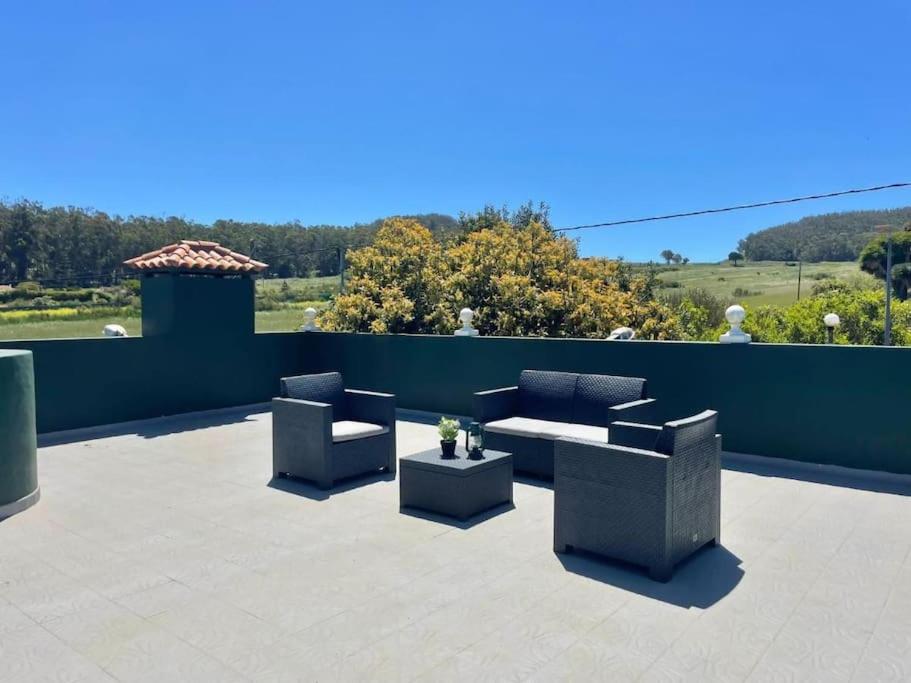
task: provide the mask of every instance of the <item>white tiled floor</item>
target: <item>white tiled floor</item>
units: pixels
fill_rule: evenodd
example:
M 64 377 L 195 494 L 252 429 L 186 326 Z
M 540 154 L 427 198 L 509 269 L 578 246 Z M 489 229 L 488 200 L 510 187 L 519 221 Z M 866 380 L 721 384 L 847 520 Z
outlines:
M 398 512 L 397 482 L 376 478 L 345 487 L 327 497 L 309 486 L 270 487 L 270 415 L 237 413 L 218 416 L 164 419 L 127 432 L 40 449 L 42 498 L 39 505 L 0 524 L 0 680 L 7 681 L 476 680 L 905 680 L 911 677 L 911 497 L 730 470 L 723 473 L 723 547 L 703 552 L 681 567 L 670 584 L 656 584 L 634 569 L 578 556 L 557 557 L 551 550 L 552 493 L 547 486 L 517 482 L 514 507 L 465 528 Z M 399 422 L 399 455 L 421 451 L 437 440 L 433 426 Z

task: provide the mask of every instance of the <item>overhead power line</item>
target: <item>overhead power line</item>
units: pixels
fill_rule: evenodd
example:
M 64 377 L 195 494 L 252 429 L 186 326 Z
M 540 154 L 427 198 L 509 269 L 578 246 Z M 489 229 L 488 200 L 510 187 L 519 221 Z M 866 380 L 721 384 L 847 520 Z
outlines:
M 863 188 L 859 188 L 804 196 L 723 207 L 675 213 L 638 218 L 620 220 L 558 228 L 553 231 L 558 232 L 565 232 L 596 228 L 617 226 L 704 215 L 736 211 L 741 210 L 830 198 L 847 195 L 866 193 L 899 188 L 911 187 L 911 182 L 898 182 L 889 184 Z

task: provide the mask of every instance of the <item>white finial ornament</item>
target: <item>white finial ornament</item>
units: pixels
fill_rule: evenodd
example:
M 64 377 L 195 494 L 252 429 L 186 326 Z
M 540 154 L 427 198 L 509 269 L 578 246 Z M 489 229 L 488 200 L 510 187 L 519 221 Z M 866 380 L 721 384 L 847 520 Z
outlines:
M 303 311 L 304 323 L 299 329 L 301 331 L 317 331 L 320 329 L 315 322 L 317 311 L 312 307 L 308 307 Z
M 629 327 L 620 327 L 611 331 L 611 332 L 607 338 L 609 340 L 630 340 L 635 339 L 635 331 Z
M 739 305 L 732 305 L 726 309 L 725 316 L 731 328 L 728 332 L 721 335 L 719 339 L 720 343 L 747 343 L 751 342 L 751 336 L 742 331 L 741 326 L 746 316 L 745 309 Z
M 473 311 L 469 308 L 464 308 L 460 311 L 459 318 L 463 326 L 454 332 L 454 336 L 466 336 L 471 337 L 479 335 L 479 331 L 471 325 L 474 315 Z
M 116 324 L 107 324 L 103 329 L 103 335 L 107 337 L 127 337 L 128 335 L 127 331 L 123 326 Z

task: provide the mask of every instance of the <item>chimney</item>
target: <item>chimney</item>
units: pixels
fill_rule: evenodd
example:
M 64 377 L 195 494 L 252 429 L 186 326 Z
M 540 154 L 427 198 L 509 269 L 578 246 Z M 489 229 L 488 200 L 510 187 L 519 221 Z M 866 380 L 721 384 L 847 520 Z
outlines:
M 253 334 L 255 330 L 254 309 L 254 282 L 252 276 L 264 270 L 268 265 L 221 246 L 216 242 L 197 240 L 182 241 L 125 261 L 124 265 L 141 272 L 142 322 L 142 336 L 180 335 L 221 337 Z

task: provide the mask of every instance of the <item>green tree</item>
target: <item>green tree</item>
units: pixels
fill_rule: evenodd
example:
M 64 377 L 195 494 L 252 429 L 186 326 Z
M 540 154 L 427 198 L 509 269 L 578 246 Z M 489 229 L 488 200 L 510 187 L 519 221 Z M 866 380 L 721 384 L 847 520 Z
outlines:
M 665 249 L 660 253 L 660 257 L 665 260 L 667 266 L 669 265 L 676 255 L 674 251 L 670 249 Z
M 744 259 L 744 255 L 737 251 L 731 251 L 728 256 L 728 260 L 732 262 L 735 267 L 737 266 L 738 262 Z
M 899 299 L 906 300 L 911 289 L 911 230 L 911 223 L 907 223 L 903 230 L 892 233 L 892 263 L 893 267 L 891 275 L 892 285 Z M 885 281 L 887 263 L 888 235 L 882 234 L 876 236 L 868 242 L 861 252 L 860 257 L 860 269 L 880 279 Z

